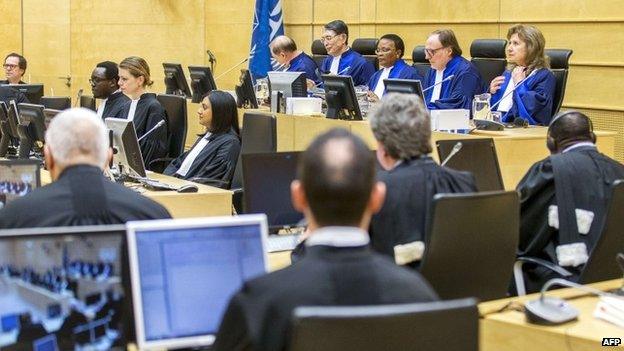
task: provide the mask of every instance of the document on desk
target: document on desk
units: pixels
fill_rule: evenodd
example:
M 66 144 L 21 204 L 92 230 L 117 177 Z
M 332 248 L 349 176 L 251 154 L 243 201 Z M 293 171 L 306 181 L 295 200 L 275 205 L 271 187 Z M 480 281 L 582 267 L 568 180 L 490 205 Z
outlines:
M 594 317 L 600 319 L 604 320 L 608 322 L 616 325 L 621 328 L 624 328 L 624 297 L 620 297 L 602 296 L 599 301 L 594 312 Z

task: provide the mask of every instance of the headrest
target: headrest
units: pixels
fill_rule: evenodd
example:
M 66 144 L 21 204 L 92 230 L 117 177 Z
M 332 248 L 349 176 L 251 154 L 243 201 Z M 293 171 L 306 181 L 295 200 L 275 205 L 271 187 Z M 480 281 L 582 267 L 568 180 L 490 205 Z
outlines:
M 325 47 L 321 41 L 322 40 L 317 39 L 315 40 L 314 40 L 311 47 L 311 51 L 313 55 L 327 55 L 327 52 Z
M 472 58 L 489 58 L 504 59 L 506 58 L 505 49 L 507 41 L 503 39 L 475 39 L 472 43 L 470 47 L 470 54 Z
M 566 49 L 545 49 L 545 53 L 550 59 L 550 69 L 569 69 L 569 60 L 574 50 Z
M 425 57 L 425 46 L 423 45 L 418 45 L 413 49 L 412 58 L 413 62 L 416 63 L 429 63 L 429 62 Z
M 375 51 L 377 47 L 378 39 L 374 38 L 359 38 L 354 40 L 351 47 L 355 51 L 363 55 L 375 55 Z

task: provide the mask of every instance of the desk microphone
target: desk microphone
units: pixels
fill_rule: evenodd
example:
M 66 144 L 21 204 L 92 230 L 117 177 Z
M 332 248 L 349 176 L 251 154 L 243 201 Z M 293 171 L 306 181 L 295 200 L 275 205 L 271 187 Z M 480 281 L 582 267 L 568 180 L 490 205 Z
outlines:
M 451 75 L 437 83 L 433 84 L 432 86 L 428 87 L 427 88 L 423 90 L 423 93 L 434 88 L 435 87 L 441 84 L 454 78 L 454 74 Z
M 213 79 L 217 80 L 221 78 L 228 73 L 249 60 L 249 57 L 247 57 L 224 72 L 218 76 Z
M 214 68 L 216 64 L 217 60 L 216 57 L 211 50 L 207 49 L 206 52 L 207 53 L 209 57 L 209 61 L 211 66 L 211 71 L 214 72 Z
M 77 93 L 77 99 L 75 103 L 74 102 L 74 107 L 78 107 L 78 105 L 80 102 L 81 98 L 83 94 L 83 90 L 81 87 Z
M 451 151 L 441 164 L 441 166 L 445 166 L 450 159 L 451 159 L 462 149 L 463 145 L 463 143 L 461 142 L 457 142 L 453 147 Z
M 166 123 L 165 120 L 161 120 L 161 121 L 157 123 L 157 124 L 144 134 L 138 139 L 139 142 L 147 136 L 157 129 L 161 127 Z

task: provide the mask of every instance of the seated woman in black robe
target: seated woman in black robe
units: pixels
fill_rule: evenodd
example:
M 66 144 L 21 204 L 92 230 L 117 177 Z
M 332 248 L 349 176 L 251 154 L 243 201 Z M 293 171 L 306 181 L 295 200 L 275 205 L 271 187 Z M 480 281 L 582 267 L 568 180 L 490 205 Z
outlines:
M 146 92 L 146 88 L 154 83 L 150 78 L 150 70 L 146 61 L 139 57 L 132 56 L 125 59 L 119 64 L 119 86 L 121 91 L 131 99 L 116 117 L 131 120 L 133 121 L 139 139 L 145 134 L 157 125 L 160 121 L 166 121 L 166 111 L 156 98 L 156 94 Z M 168 131 L 166 123 L 154 130 L 139 142 L 142 155 L 146 168 L 150 169 L 150 162 L 156 159 L 166 157 L 168 153 Z
M 216 90 L 208 93 L 203 99 L 198 110 L 199 123 L 206 128 L 206 133 L 197 140 L 190 150 L 184 153 L 169 164 L 163 173 L 184 179 L 204 178 L 200 181 L 223 187 L 228 187 L 233 175 L 241 147 L 237 108 L 235 99 L 228 93 Z

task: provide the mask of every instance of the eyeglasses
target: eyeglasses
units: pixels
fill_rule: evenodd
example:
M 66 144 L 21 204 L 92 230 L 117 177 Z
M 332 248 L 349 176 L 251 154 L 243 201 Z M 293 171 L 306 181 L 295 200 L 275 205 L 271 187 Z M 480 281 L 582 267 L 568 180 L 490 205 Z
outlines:
M 4 63 L 3 68 L 8 70 L 12 70 L 18 67 L 18 65 L 12 64 L 5 64 Z
M 326 35 L 328 36 L 322 36 L 320 39 L 321 42 L 325 42 L 329 41 L 333 39 L 339 35 L 341 34 L 337 34 L 337 35 L 332 36 Z
M 89 79 L 89 81 L 90 85 L 94 86 L 95 85 L 107 80 L 109 80 L 105 78 L 93 77 Z
M 425 49 L 425 52 L 430 56 L 434 56 L 436 53 L 438 51 L 445 48 L 446 47 L 439 47 L 441 48 L 433 49 Z
M 385 48 L 381 49 L 377 49 L 375 50 L 375 54 L 387 54 L 393 51 L 393 50 L 388 48 Z

